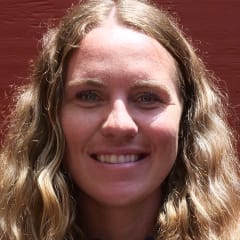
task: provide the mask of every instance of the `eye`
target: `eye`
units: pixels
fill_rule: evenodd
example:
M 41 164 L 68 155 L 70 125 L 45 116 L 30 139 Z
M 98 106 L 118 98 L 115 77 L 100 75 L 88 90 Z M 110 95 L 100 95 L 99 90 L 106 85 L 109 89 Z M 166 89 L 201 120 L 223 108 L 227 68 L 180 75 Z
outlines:
M 76 95 L 77 98 L 82 101 L 96 101 L 100 100 L 100 99 L 97 93 L 93 90 L 87 90 L 79 92 Z
M 139 94 L 138 94 L 135 100 L 136 103 L 140 104 L 141 107 L 148 108 L 152 108 L 156 107 L 163 102 L 159 95 L 152 92 L 143 92 Z
M 98 104 L 102 101 L 102 99 L 100 95 L 97 91 L 93 90 L 84 90 L 82 91 L 81 91 L 77 93 L 76 94 L 77 101 L 84 106 L 94 106 Z
M 150 103 L 153 102 L 158 101 L 158 97 L 154 94 L 150 93 L 146 93 L 142 94 L 142 95 L 138 97 L 138 101 L 143 102 L 149 103 L 150 101 Z

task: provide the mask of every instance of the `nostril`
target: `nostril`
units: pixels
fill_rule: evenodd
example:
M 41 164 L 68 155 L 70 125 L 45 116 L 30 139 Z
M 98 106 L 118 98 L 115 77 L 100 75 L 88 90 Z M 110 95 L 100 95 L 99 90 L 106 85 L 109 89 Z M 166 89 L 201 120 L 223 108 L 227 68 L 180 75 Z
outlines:
M 113 104 L 112 108 L 109 111 L 104 123 L 104 126 L 109 126 L 113 128 L 117 128 L 126 129 L 133 127 L 133 126 L 136 127 L 136 123 L 135 123 L 133 114 L 131 114 L 127 108 L 127 104 L 124 101 L 124 100 L 117 99 Z
M 121 136 L 128 137 L 132 138 L 132 137 L 136 136 L 136 135 L 138 131 L 138 127 L 135 121 L 129 116 L 122 115 L 117 117 L 111 116 L 109 116 L 103 124 L 102 127 L 101 132 L 102 130 L 103 135 L 108 136 L 106 135 L 117 136 Z

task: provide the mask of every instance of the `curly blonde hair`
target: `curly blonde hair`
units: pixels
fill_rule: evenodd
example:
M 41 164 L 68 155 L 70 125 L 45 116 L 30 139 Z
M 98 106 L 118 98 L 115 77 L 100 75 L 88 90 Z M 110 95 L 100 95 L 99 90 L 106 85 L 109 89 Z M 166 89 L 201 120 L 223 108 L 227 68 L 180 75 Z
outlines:
M 77 48 L 86 34 L 105 20 L 114 7 L 118 23 L 127 27 L 136 29 L 154 38 L 168 50 L 175 60 L 179 77 L 179 86 L 183 101 L 183 110 L 180 129 L 178 156 L 174 167 L 164 183 L 163 192 L 163 197 L 157 223 L 156 239 L 163 240 L 238 240 L 240 232 L 240 178 L 239 161 L 235 150 L 236 144 L 231 130 L 227 123 L 227 115 L 224 104 L 226 100 L 214 84 L 214 78 L 206 69 L 191 44 L 186 38 L 173 18 L 162 10 L 142 0 L 89 0 L 73 7 L 63 19 L 57 28 L 49 30 L 43 38 L 43 45 L 41 53 L 34 66 L 30 83 L 18 91 L 15 107 L 9 119 L 8 128 L 2 148 L 0 158 L 0 240 L 37 240 L 84 239 L 84 234 L 76 223 L 74 193 L 74 188 L 63 166 L 63 159 L 65 148 L 65 141 L 59 118 L 59 113 L 63 94 L 65 65 L 72 51 Z

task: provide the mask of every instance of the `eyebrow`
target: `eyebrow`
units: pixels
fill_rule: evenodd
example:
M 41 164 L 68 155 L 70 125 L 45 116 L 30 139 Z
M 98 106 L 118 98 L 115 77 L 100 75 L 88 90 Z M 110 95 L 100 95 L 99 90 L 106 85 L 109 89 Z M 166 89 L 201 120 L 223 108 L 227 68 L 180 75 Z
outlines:
M 87 78 L 85 79 L 74 79 L 69 81 L 66 85 L 67 88 L 76 86 L 81 85 L 87 85 L 101 88 L 107 85 L 101 80 L 94 78 Z
M 165 85 L 158 82 L 160 81 L 149 79 L 148 80 L 144 80 L 136 81 L 132 84 L 131 85 L 130 87 L 133 88 L 137 87 L 138 88 L 150 88 L 154 87 L 155 88 L 160 89 L 168 93 L 170 93 L 170 91 L 168 87 Z
M 104 81 L 101 80 L 96 78 L 87 78 L 85 79 L 76 79 L 69 81 L 66 85 L 66 87 L 72 87 L 80 85 L 87 85 L 101 88 L 106 86 L 106 82 L 105 84 Z M 149 79 L 147 80 L 140 80 L 133 81 L 135 82 L 130 85 L 130 88 L 136 88 L 134 87 L 145 88 L 152 88 L 152 87 L 156 88 L 161 89 L 164 91 L 169 92 L 169 88 L 164 85 L 159 83 L 159 81 Z

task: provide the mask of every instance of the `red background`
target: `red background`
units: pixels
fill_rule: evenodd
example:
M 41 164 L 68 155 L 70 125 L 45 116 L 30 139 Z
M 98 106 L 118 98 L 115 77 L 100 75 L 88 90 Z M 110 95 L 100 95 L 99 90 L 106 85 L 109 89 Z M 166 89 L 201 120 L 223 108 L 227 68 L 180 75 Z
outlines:
M 199 50 L 199 52 L 209 69 L 214 71 L 216 76 L 223 80 L 230 97 L 231 108 L 236 114 L 231 118 L 231 122 L 235 129 L 240 133 L 240 123 L 239 119 L 240 113 L 240 46 L 239 16 L 240 10 L 240 0 L 203 0 L 199 1 L 187 0 L 181 0 L 169 1 L 165 0 L 157 2 L 177 17 L 182 25 L 185 32 L 191 36 L 194 44 Z M 56 23 L 60 17 L 64 14 L 67 8 L 78 1 L 62 0 L 6 0 L 8 1 L 0 0 L 0 77 L 0 111 L 2 111 L 7 102 L 6 97 L 6 93 L 9 85 L 14 84 L 20 84 L 24 82 L 28 73 L 28 69 L 29 61 L 36 57 L 39 46 L 39 40 L 49 24 Z M 4 115 L 1 113 L 0 121 L 4 122 Z

